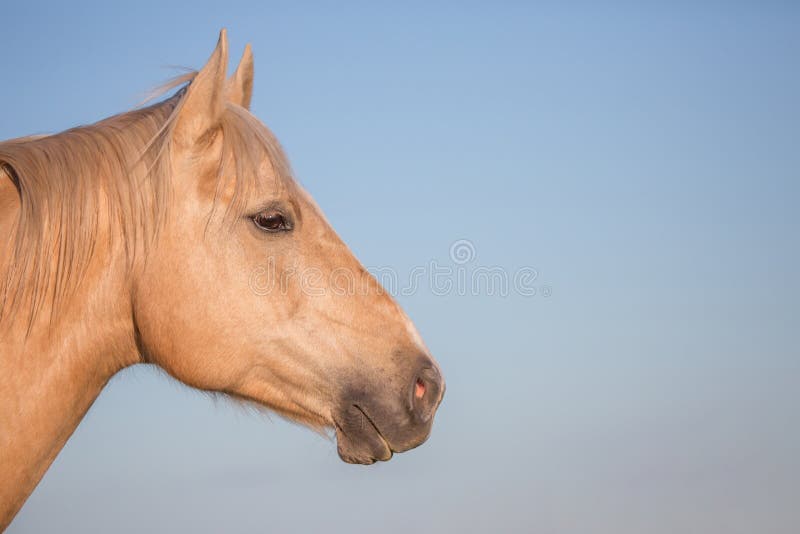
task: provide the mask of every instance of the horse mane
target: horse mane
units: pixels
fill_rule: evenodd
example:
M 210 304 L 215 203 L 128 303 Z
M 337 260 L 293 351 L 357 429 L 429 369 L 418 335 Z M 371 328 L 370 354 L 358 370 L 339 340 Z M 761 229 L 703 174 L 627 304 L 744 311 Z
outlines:
M 160 94 L 181 87 L 174 95 L 150 106 L 119 114 L 90 125 L 73 128 L 57 134 L 19 138 L 0 142 L 0 180 L 7 174 L 19 192 L 20 208 L 15 231 L 9 238 L 11 258 L 4 280 L 0 281 L 0 325 L 12 315 L 27 311 L 29 333 L 38 314 L 49 308 L 51 323 L 56 311 L 79 285 L 94 254 L 99 231 L 98 210 L 108 209 L 108 220 L 117 225 L 108 238 L 121 234 L 128 268 L 155 240 L 170 203 L 170 158 L 172 131 L 188 88 L 197 72 L 190 72 L 172 80 L 160 88 Z M 217 178 L 215 206 L 222 190 L 233 185 L 233 195 L 226 208 L 226 216 L 232 221 L 242 216 L 249 192 L 264 179 L 257 172 L 265 157 L 272 166 L 277 185 L 293 179 L 288 160 L 274 135 L 244 108 L 229 102 L 219 124 L 223 139 L 223 152 Z M 226 162 L 235 162 L 235 169 L 226 169 Z

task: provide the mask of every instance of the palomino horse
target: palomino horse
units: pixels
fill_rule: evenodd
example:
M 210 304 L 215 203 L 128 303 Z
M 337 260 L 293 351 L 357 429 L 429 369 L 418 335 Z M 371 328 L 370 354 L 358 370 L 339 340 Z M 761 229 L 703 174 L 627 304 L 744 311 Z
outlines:
M 334 429 L 340 457 L 346 462 L 369 464 L 422 444 L 429 435 L 434 414 L 444 394 L 443 376 L 408 318 L 341 241 L 310 197 L 293 179 L 286 158 L 271 132 L 248 111 L 252 91 L 253 67 L 249 45 L 235 74 L 226 81 L 227 43 L 224 30 L 206 66 L 184 78 L 185 87 L 166 101 L 55 135 L 15 139 L 0 143 L 0 462 L 0 529 L 8 525 L 112 375 L 136 363 L 154 363 L 187 385 L 257 403 L 314 429 Z M 254 289 L 253 272 L 281 277 L 271 292 L 263 281 Z M 341 278 L 349 276 L 348 291 L 342 291 Z

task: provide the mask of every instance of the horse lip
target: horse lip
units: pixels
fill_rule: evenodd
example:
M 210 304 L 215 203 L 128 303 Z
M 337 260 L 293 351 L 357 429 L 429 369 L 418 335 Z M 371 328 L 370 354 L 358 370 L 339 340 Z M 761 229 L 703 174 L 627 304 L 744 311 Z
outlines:
M 394 451 L 389 442 L 381 432 L 375 423 L 362 407 L 357 404 L 351 404 L 351 406 L 360 412 L 372 428 L 375 434 L 380 440 L 383 445 L 389 452 L 388 458 L 380 458 L 372 456 L 358 458 L 350 456 L 353 461 L 343 458 L 349 463 L 373 464 L 378 461 L 388 461 L 393 457 Z M 339 434 L 349 440 L 348 434 L 342 424 L 337 421 L 336 418 L 332 418 L 333 425 Z
M 373 428 L 378 436 L 383 442 L 386 447 L 389 451 L 389 457 L 387 460 L 391 458 L 395 452 L 390 443 L 382 433 L 379 428 L 376 424 L 363 408 L 357 404 L 352 404 L 356 409 L 360 411 Z

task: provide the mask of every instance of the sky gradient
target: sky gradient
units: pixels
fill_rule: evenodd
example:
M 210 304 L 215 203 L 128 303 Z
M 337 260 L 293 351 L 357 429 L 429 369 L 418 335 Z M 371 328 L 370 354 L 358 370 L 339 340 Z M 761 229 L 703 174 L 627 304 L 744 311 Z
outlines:
M 428 443 L 387 463 L 368 467 L 342 464 L 332 443 L 305 429 L 190 390 L 149 366 L 126 369 L 111 381 L 7 532 L 13 534 L 40 532 L 335 532 L 748 533 L 800 532 L 800 308 L 800 145 L 800 9 L 789 2 L 675 3 L 659 8 L 624 3 L 588 4 L 371 3 L 173 2 L 136 1 L 123 6 L 113 2 L 14 2 L 2 9 L 0 108 L 0 139 L 66 129 L 130 109 L 152 88 L 174 73 L 167 65 L 202 66 L 226 26 L 234 64 L 247 41 L 253 44 L 256 75 L 252 109 L 280 138 L 300 179 L 365 266 L 392 268 L 403 276 L 431 262 L 458 267 L 449 254 L 453 242 L 467 239 L 476 254 L 464 268 L 536 269 L 536 295 L 473 293 L 440 295 L 424 284 L 411 294 L 398 296 L 445 372 L 448 389 Z

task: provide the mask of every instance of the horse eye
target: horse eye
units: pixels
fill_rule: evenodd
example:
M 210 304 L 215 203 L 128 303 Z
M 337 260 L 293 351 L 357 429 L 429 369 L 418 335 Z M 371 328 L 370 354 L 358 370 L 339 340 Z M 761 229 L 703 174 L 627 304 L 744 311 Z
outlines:
M 269 212 L 261 212 L 254 216 L 253 220 L 256 226 L 263 231 L 272 232 L 277 232 L 289 230 L 290 228 L 286 220 L 282 214 L 278 212 L 271 211 Z

